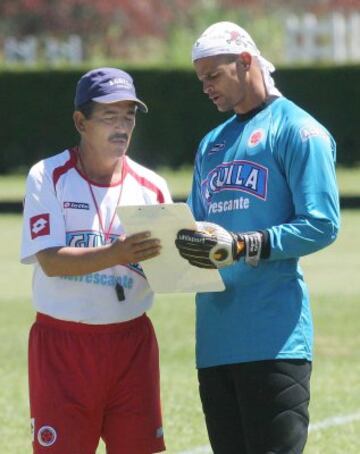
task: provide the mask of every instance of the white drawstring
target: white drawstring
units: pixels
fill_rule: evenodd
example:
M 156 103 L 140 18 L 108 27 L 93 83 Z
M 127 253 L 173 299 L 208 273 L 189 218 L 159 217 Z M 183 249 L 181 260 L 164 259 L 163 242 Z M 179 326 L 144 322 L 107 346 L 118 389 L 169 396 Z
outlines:
M 264 84 L 268 95 L 271 96 L 282 96 L 281 92 L 276 88 L 274 79 L 271 75 L 271 73 L 275 71 L 275 68 L 273 64 L 260 55 L 254 57 L 258 60 L 258 62 L 260 69 L 262 73 Z

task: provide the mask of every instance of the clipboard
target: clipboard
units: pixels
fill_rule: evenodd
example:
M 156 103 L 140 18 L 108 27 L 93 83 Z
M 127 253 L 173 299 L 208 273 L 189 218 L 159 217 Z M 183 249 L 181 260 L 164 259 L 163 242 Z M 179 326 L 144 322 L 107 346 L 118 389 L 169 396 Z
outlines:
M 163 293 L 214 292 L 223 291 L 225 287 L 218 269 L 203 269 L 190 265 L 187 260 L 181 257 L 175 245 L 176 234 L 181 229 L 196 229 L 196 224 L 191 211 L 187 204 L 183 203 L 171 203 L 173 204 L 140 205 L 118 206 L 117 213 L 127 235 L 138 233 L 146 230 L 150 231 L 152 237 L 160 239 L 162 247 L 160 255 L 154 258 L 140 262 L 150 286 L 154 292 Z

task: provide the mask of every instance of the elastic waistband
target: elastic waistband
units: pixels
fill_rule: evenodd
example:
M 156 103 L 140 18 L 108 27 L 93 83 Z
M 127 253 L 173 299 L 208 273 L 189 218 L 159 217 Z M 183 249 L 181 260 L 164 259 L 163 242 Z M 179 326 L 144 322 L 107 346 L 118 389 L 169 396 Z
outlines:
M 42 313 L 37 313 L 36 318 L 36 324 L 55 328 L 68 331 L 88 333 L 98 333 L 125 332 L 144 325 L 148 318 L 145 313 L 134 319 L 128 321 L 106 324 L 91 324 L 57 319 Z

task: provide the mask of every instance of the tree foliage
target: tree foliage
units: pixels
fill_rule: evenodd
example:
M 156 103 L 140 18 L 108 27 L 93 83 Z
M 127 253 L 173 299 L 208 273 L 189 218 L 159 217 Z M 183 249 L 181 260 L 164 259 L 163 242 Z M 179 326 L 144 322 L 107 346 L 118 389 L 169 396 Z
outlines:
M 109 58 L 122 58 L 131 59 L 133 53 L 138 58 L 147 54 L 153 40 L 165 41 L 172 26 L 186 16 L 193 2 L 189 0 L 45 0 L 2 0 L 0 4 L 0 40 L 6 36 L 13 36 L 20 39 L 30 35 L 40 38 L 49 37 L 66 37 L 72 34 L 79 35 L 83 40 L 88 54 L 97 53 Z
M 130 33 L 136 36 L 151 35 L 164 36 L 168 26 L 174 21 L 178 12 L 185 11 L 192 4 L 191 0 L 69 0 L 3 0 L 0 4 L 0 13 L 3 19 L 12 24 L 12 30 L 19 35 L 34 34 L 50 32 L 55 33 L 85 33 L 90 31 L 97 32 L 103 32 L 116 20 L 123 33 Z
M 0 0 L 0 46 L 3 39 L 10 36 L 20 39 L 30 35 L 39 39 L 50 38 L 66 39 L 70 34 L 79 35 L 82 39 L 86 60 L 93 62 L 102 59 L 122 59 L 128 62 L 141 61 L 165 61 L 170 64 L 190 63 L 189 50 L 199 32 L 212 23 L 221 20 L 231 20 L 238 23 L 248 30 L 265 53 L 276 60 L 281 61 L 283 35 L 284 11 L 291 9 L 313 11 L 321 13 L 333 8 L 341 10 L 348 9 L 360 9 L 360 0 L 305 0 L 301 2 L 295 0 L 209 0 Z

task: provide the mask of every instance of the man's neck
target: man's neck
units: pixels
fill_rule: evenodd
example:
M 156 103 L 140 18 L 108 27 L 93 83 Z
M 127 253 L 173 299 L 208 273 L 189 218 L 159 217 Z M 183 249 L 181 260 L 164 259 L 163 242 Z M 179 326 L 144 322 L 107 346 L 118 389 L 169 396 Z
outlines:
M 86 151 L 79 145 L 77 154 L 78 158 L 77 162 L 77 166 L 81 173 L 89 180 L 95 183 L 103 185 L 109 185 L 117 183 L 121 180 L 123 163 L 124 156 L 110 159 L 106 159 L 102 156 L 97 155 L 88 151 Z
M 260 90 L 256 91 L 255 90 L 251 92 L 250 92 L 246 99 L 245 99 L 234 108 L 235 113 L 238 114 L 246 114 L 257 108 L 267 101 L 267 95 L 265 91 Z
M 271 103 L 277 99 L 279 97 L 275 95 L 271 95 L 266 98 L 264 102 L 254 108 L 250 110 L 245 113 L 236 113 L 237 117 L 239 121 L 245 121 L 249 120 L 254 117 L 261 111 L 271 104 Z
M 247 87 L 246 94 L 243 100 L 239 104 L 235 106 L 234 110 L 236 114 L 246 114 L 257 108 L 267 101 L 268 95 L 267 91 L 260 68 L 256 66 L 251 68 L 249 75 L 247 79 Z

